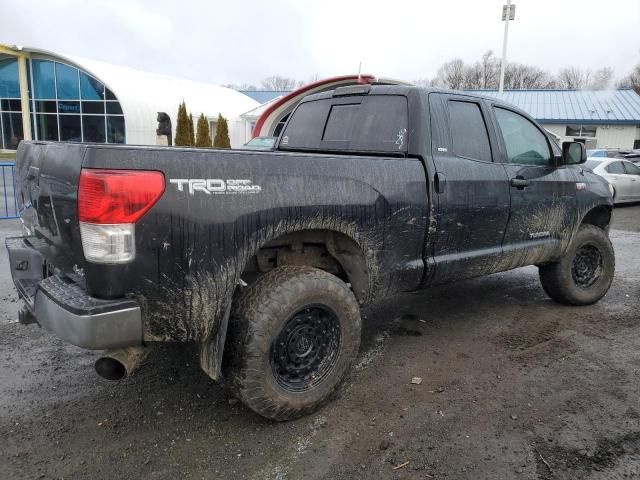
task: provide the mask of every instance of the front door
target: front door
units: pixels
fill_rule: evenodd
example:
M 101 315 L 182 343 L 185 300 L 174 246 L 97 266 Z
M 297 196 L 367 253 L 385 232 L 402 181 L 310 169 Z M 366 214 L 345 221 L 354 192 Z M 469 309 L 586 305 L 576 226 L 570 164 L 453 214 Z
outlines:
M 547 136 L 538 125 L 522 114 L 494 104 L 493 109 L 497 125 L 498 135 L 503 144 L 501 151 L 503 164 L 508 177 L 511 200 L 511 212 L 503 243 L 503 250 L 505 257 L 505 267 L 510 268 L 539 263 L 556 258 L 563 252 L 576 226 L 576 194 L 580 178 L 580 168 L 575 166 L 555 167 L 554 152 Z
M 434 259 L 435 269 L 431 283 L 443 283 L 491 273 L 498 269 L 502 253 L 501 245 L 509 214 L 509 187 L 503 165 L 492 160 L 497 146 L 495 134 L 488 127 L 490 123 L 484 102 L 476 98 L 459 95 L 432 93 L 429 98 L 431 120 L 432 152 L 435 171 L 433 182 L 436 232 L 431 232 L 431 240 L 428 245 L 432 250 L 426 254 Z

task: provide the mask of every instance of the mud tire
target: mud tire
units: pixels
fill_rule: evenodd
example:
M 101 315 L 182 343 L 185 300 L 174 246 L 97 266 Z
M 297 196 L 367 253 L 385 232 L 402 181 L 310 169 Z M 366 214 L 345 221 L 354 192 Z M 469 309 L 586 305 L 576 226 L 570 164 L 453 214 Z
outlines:
M 309 414 L 326 404 L 341 384 L 356 358 L 360 344 L 361 324 L 359 306 L 353 293 L 343 281 L 331 274 L 315 268 L 304 266 L 283 266 L 268 272 L 242 292 L 234 303 L 230 319 L 230 327 L 223 366 L 227 382 L 233 393 L 252 410 L 264 417 L 278 421 L 289 420 Z M 292 320 L 309 306 L 317 306 L 312 308 L 325 308 L 333 313 L 334 332 L 339 331 L 339 341 L 330 357 L 332 362 L 315 385 L 305 391 L 292 391 L 283 385 L 274 363 L 273 349 L 278 347 L 275 340 L 279 340 Z
M 614 276 L 615 268 L 615 257 L 612 245 L 605 231 L 602 229 L 592 225 L 585 224 L 580 227 L 571 245 L 565 255 L 559 261 L 538 267 L 543 290 L 554 300 L 561 303 L 571 305 L 589 305 L 597 302 L 608 292 Z M 578 257 L 583 251 L 592 252 L 597 251 L 596 258 L 598 258 L 596 269 L 598 273 L 596 278 L 591 280 L 593 283 L 589 284 L 588 275 L 581 277 L 579 269 L 574 262 L 578 262 Z

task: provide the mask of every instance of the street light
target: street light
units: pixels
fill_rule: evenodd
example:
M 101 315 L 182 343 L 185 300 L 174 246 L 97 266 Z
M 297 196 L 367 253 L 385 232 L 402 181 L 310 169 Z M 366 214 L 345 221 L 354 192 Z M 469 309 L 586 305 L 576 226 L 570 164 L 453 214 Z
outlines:
M 509 21 L 515 19 L 515 13 L 516 5 L 511 5 L 511 0 L 507 0 L 507 4 L 503 5 L 502 14 L 502 19 L 505 23 L 503 46 L 501 67 L 499 87 L 499 93 L 503 93 L 504 83 L 504 78 L 506 62 L 506 53 L 507 49 L 508 33 Z

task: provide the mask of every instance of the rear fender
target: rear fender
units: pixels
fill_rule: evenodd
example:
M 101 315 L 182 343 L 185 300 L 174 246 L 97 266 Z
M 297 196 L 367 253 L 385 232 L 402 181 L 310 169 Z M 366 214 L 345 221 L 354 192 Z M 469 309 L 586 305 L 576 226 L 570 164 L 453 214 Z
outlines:
M 241 275 L 250 260 L 264 245 L 285 235 L 310 230 L 328 230 L 327 225 L 314 219 L 303 223 L 299 222 L 296 229 L 287 229 L 275 227 L 263 229 L 256 235 L 261 239 L 242 251 L 234 260 L 229 262 L 221 275 L 226 275 L 230 284 L 227 293 L 221 300 L 218 312 L 224 312 L 217 317 L 200 342 L 200 367 L 214 380 L 220 379 L 224 348 L 234 295 L 241 281 Z M 327 247 L 332 256 L 338 260 L 348 275 L 356 296 L 361 304 L 367 303 L 374 299 L 379 270 L 376 252 L 380 247 L 380 239 L 375 238 L 377 234 L 363 231 L 355 224 L 333 219 L 327 238 Z

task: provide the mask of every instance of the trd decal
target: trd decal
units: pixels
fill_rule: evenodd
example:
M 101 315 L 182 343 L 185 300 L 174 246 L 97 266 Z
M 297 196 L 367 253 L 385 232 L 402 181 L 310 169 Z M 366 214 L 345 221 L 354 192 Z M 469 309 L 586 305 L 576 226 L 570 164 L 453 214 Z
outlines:
M 170 179 L 169 182 L 176 185 L 179 192 L 187 191 L 190 195 L 194 195 L 197 191 L 206 194 L 253 194 L 261 192 L 261 187 L 257 185 L 253 185 L 251 180 L 244 179 Z

